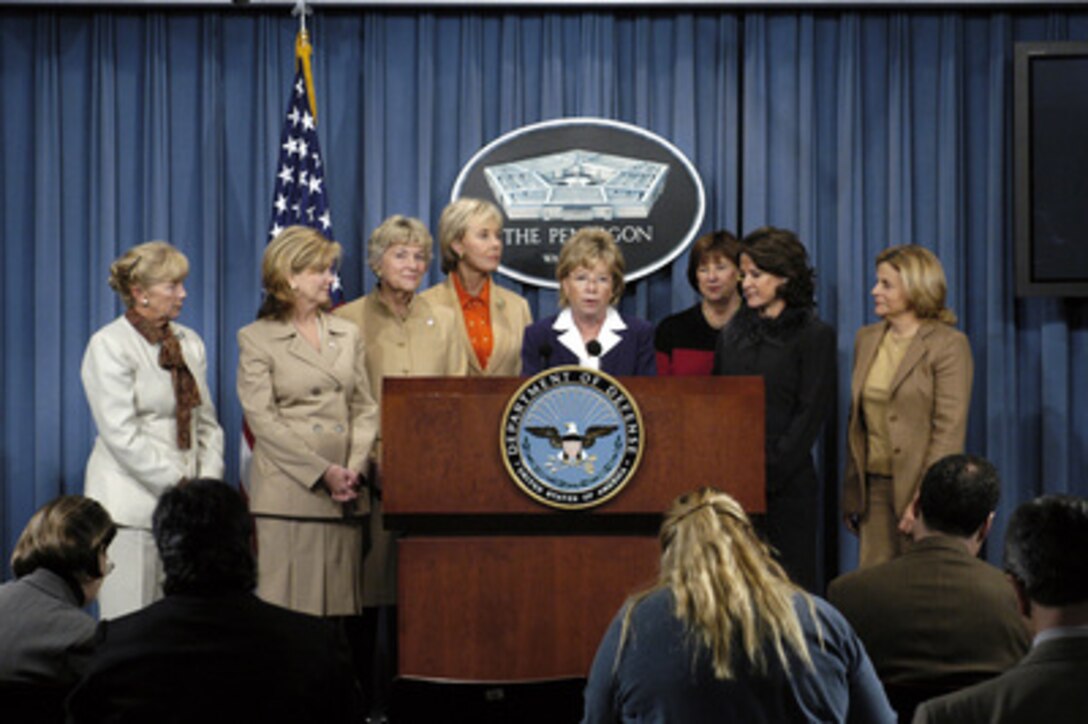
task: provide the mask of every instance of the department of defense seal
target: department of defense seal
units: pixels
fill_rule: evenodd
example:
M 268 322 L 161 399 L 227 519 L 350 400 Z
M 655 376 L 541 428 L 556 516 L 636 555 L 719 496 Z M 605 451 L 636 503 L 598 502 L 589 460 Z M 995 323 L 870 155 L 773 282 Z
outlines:
M 641 414 L 634 399 L 616 379 L 604 373 L 576 366 L 562 366 L 546 370 L 527 380 L 510 399 L 503 417 L 500 438 L 505 466 L 515 483 L 534 500 L 555 508 L 578 509 L 596 506 L 615 496 L 633 475 L 641 459 L 644 442 Z

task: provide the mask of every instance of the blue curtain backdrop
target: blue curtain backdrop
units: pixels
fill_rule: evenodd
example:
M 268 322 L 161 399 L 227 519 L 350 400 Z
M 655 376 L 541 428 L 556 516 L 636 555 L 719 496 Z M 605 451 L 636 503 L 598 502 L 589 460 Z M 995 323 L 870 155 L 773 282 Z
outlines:
M 683 11 L 550 12 L 321 11 L 311 21 L 321 141 L 328 159 L 327 184 L 335 226 L 347 251 L 343 276 L 349 298 L 373 287 L 361 248 L 369 231 L 391 212 L 417 215 L 433 227 L 460 167 L 481 145 L 525 123 L 568 115 L 604 116 L 636 124 L 668 138 L 691 158 L 707 185 L 707 228 L 751 229 L 766 223 L 795 228 L 809 247 L 819 273 L 819 311 L 839 332 L 839 410 L 821 449 L 832 541 L 853 333 L 873 318 L 869 296 L 875 254 L 889 244 L 917 242 L 937 250 L 949 274 L 953 306 L 972 342 L 977 367 L 967 448 L 995 460 L 1005 479 L 997 531 L 1017 502 L 1044 491 L 1087 493 L 1088 382 L 1075 371 L 1088 369 L 1085 303 L 1013 297 L 1011 201 L 1012 46 L 1019 40 L 1088 39 L 1088 13 Z M 192 263 L 184 321 L 202 333 L 210 355 L 209 381 L 228 440 L 228 470 L 235 470 L 241 413 L 234 390 L 237 329 L 252 319 L 259 299 L 259 260 L 265 244 L 279 131 L 291 77 L 296 22 L 283 11 L 32 11 L 0 8 L 0 173 L 3 328 L 0 342 L 3 412 L 0 421 L 0 551 L 6 561 L 15 538 L 34 509 L 60 492 L 79 492 L 94 431 L 78 377 L 82 350 L 91 333 L 122 311 L 106 282 L 109 262 L 135 243 L 162 237 L 181 247 Z M 632 287 L 622 307 L 655 321 L 692 303 L 681 261 Z M 525 290 L 538 316 L 555 309 L 555 293 Z M 846 537 L 830 551 L 831 564 L 853 565 L 853 542 Z

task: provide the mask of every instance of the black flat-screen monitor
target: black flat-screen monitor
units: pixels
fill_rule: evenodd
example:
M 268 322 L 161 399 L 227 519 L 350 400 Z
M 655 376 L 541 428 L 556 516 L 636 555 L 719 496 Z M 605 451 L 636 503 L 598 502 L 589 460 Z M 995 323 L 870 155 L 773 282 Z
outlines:
M 1015 45 L 1014 90 L 1014 130 L 1016 287 L 1018 296 L 1041 295 L 1075 297 L 1088 296 L 1088 42 L 1022 42 Z

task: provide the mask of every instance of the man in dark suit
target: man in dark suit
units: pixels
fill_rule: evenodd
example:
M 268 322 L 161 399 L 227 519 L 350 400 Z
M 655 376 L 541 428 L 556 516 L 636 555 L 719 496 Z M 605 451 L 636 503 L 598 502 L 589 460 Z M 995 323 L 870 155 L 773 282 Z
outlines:
M 942 458 L 927 471 L 915 502 L 913 543 L 903 555 L 888 562 L 841 576 L 830 584 L 828 598 L 846 617 L 863 641 L 880 677 L 886 684 L 924 686 L 939 691 L 970 685 L 995 676 L 1013 666 L 1027 651 L 1030 638 L 1018 612 L 1013 591 L 1001 571 L 976 557 L 991 527 L 1000 487 L 997 471 L 987 460 L 959 453 Z
M 1046 496 L 1021 505 L 1012 516 L 1006 535 L 1005 566 L 1014 588 L 1020 609 L 1035 635 L 1031 651 L 1018 665 L 993 680 L 922 704 L 916 712 L 915 724 L 968 723 L 981 722 L 1069 724 L 1088 720 L 1088 537 L 1088 500 L 1063 496 Z
M 358 695 L 342 633 L 331 622 L 271 605 L 255 597 L 256 569 L 252 549 L 252 525 L 246 506 L 237 492 L 220 481 L 200 480 L 169 489 L 160 499 L 153 516 L 153 535 L 164 565 L 166 597 L 144 609 L 99 625 L 97 649 L 89 669 L 68 701 L 70 722 L 344 722 L 361 720 Z

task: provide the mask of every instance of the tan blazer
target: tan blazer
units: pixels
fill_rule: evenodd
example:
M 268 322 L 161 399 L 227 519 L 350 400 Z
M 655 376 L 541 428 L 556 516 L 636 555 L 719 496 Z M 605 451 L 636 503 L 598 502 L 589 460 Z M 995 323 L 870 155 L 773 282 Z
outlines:
M 252 467 L 251 509 L 254 513 L 302 518 L 340 518 L 346 513 L 367 511 L 366 496 L 360 495 L 354 510 L 333 500 L 320 481 L 323 473 L 333 462 L 361 472 L 378 430 L 377 406 L 371 395 L 361 334 L 353 323 L 330 315 L 322 315 L 325 332 L 320 354 L 299 335 L 291 323 L 267 319 L 257 320 L 237 333 L 240 352 L 237 387 L 244 414 L 255 439 Z
M 468 376 L 519 376 L 521 371 L 520 355 L 524 330 L 532 321 L 527 301 L 519 295 L 500 286 L 492 278 L 490 300 L 490 314 L 494 344 L 486 369 L 481 367 L 469 340 L 463 313 L 452 278 L 448 277 L 445 281 L 426 290 L 420 295 L 435 308 L 446 309 L 453 313 L 456 321 L 455 328 Z
M 944 323 L 926 319 L 908 347 L 893 380 L 888 412 L 888 424 L 893 454 L 893 487 L 896 513 L 901 517 L 912 499 L 927 468 L 943 456 L 963 452 L 973 375 L 973 361 L 969 342 L 963 333 Z M 861 401 L 862 389 L 887 326 L 886 321 L 861 328 L 856 335 L 851 388 L 851 402 L 847 434 L 847 460 L 844 478 L 843 510 L 846 515 L 863 514 L 867 507 L 865 477 L 867 444 Z
M 456 320 L 451 309 L 433 306 L 418 295 L 411 300 L 407 319 L 399 320 L 375 291 L 338 308 L 332 313 L 355 323 L 362 331 L 367 369 L 372 395 L 380 407 L 382 382 L 385 377 L 414 376 L 463 376 L 467 374 L 467 366 L 455 328 Z
M 463 376 L 467 374 L 467 364 L 455 327 L 456 322 L 452 311 L 443 307 L 434 307 L 418 295 L 412 298 L 406 319 L 398 318 L 376 291 L 336 309 L 334 314 L 350 320 L 361 328 L 366 354 L 366 364 L 373 397 L 380 403 L 383 379 L 387 377 L 418 376 Z M 369 547 L 366 554 L 363 579 L 363 606 L 395 606 L 397 589 L 394 537 L 385 528 L 380 499 L 372 488 Z M 380 459 L 380 438 L 372 453 L 375 459 Z

